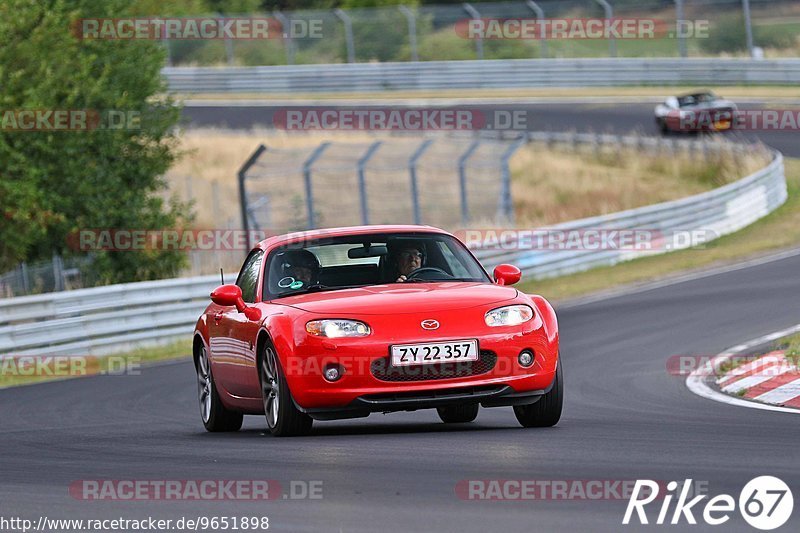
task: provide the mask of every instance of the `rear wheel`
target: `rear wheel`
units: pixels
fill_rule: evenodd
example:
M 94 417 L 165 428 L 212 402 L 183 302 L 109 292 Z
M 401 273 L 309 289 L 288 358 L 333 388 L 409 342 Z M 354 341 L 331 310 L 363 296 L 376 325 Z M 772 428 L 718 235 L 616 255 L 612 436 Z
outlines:
M 437 408 L 438 415 L 443 422 L 448 423 L 466 423 L 474 421 L 479 411 L 479 404 L 473 404 L 471 405 L 458 405 L 441 407 Z
M 274 348 L 271 344 L 266 344 L 261 357 L 260 372 L 260 378 L 265 415 L 270 433 L 275 436 L 292 436 L 308 434 L 314 422 L 309 416 L 299 411 L 295 405 L 285 378 L 282 372 L 278 358 Z
M 553 385 L 550 391 L 544 395 L 536 402 L 530 405 L 514 406 L 514 412 L 517 419 L 522 426 L 527 427 L 548 427 L 556 425 L 561 417 L 563 401 L 563 374 L 560 357 L 559 357 Z
M 243 421 L 243 414 L 226 408 L 222 403 L 216 388 L 205 346 L 203 344 L 198 353 L 195 363 L 198 380 L 198 396 L 202 421 L 207 431 L 212 432 L 224 432 L 237 431 L 241 428 Z

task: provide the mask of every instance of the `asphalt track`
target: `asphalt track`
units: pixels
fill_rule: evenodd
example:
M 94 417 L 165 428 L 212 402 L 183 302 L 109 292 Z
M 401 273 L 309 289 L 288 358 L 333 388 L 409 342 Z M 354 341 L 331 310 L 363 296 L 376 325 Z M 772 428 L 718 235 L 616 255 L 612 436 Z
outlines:
M 608 103 L 509 103 L 491 104 L 467 104 L 458 107 L 485 111 L 487 117 L 493 117 L 492 112 L 498 110 L 515 110 L 526 111 L 525 123 L 528 130 L 553 131 L 569 131 L 624 134 L 637 132 L 649 135 L 659 135 L 654 120 L 654 104 L 630 102 Z M 258 105 L 204 105 L 199 102 L 193 102 L 183 109 L 183 116 L 185 127 L 219 127 L 239 129 L 247 129 L 260 126 L 271 127 L 277 110 L 306 109 L 313 106 L 262 103 Z M 800 129 L 786 131 L 776 131 L 728 132 L 721 135 L 732 140 L 754 141 L 759 140 L 790 157 L 800 157 Z M 738 105 L 743 110 L 792 108 L 792 106 L 774 104 L 770 105 L 749 102 Z M 397 107 L 374 102 L 370 104 L 382 107 Z M 363 106 L 339 106 L 346 109 L 363 108 Z M 447 108 L 434 103 L 429 105 L 438 108 Z M 698 138 L 691 135 L 682 135 L 683 138 Z M 332 104 L 326 104 L 319 107 L 331 108 Z
M 753 531 L 737 513 L 724 526 L 621 526 L 625 501 L 465 501 L 455 496 L 456 483 L 469 479 L 604 480 L 703 480 L 712 494 L 738 494 L 747 481 L 759 475 L 777 475 L 794 488 L 796 505 L 800 499 L 800 430 L 793 415 L 735 407 L 703 399 L 687 391 L 683 378 L 669 375 L 665 363 L 673 354 L 714 354 L 729 346 L 796 323 L 800 312 L 800 254 L 776 261 L 667 286 L 559 309 L 566 388 L 565 413 L 558 427 L 538 430 L 519 428 L 510 408 L 483 409 L 475 423 L 451 426 L 439 423 L 434 411 L 383 415 L 348 421 L 317 423 L 313 436 L 290 439 L 268 438 L 262 417 L 247 417 L 241 433 L 208 435 L 202 428 L 196 403 L 194 371 L 189 361 L 143 369 L 141 375 L 92 377 L 0 391 L 0 516 L 67 518 L 172 518 L 206 516 L 270 516 L 270 530 L 292 532 L 315 531 L 450 531 L 454 532 L 543 531 Z M 287 487 L 290 480 L 322 480 L 322 500 L 280 500 L 267 502 L 81 501 L 68 494 L 70 482 L 87 479 L 272 479 Z M 796 531 L 800 514 L 796 507 L 791 521 L 779 531 Z M 654 521 L 657 507 L 648 514 Z

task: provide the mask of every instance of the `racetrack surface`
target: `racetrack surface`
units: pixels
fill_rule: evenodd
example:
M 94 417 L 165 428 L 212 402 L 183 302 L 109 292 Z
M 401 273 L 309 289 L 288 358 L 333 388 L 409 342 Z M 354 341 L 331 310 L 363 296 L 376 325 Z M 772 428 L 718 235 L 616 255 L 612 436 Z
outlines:
M 594 103 L 590 104 L 572 103 L 538 103 L 472 104 L 461 106 L 430 105 L 435 108 L 475 109 L 484 111 L 491 118 L 493 110 L 526 110 L 526 123 L 530 131 L 568 131 L 625 134 L 637 132 L 647 135 L 659 135 L 654 118 L 654 103 Z M 293 106 L 264 104 L 256 106 L 239 104 L 228 106 L 204 105 L 198 101 L 183 109 L 184 124 L 188 127 L 222 127 L 238 129 L 247 129 L 259 126 L 270 127 L 277 110 L 308 109 L 315 106 Z M 800 157 L 800 129 L 791 131 L 758 131 L 748 132 L 740 131 L 721 133 L 723 137 L 733 140 L 761 141 L 790 157 Z M 741 110 L 752 110 L 764 108 L 779 109 L 787 106 L 746 103 L 739 106 Z M 696 135 L 681 134 L 669 138 L 700 138 Z M 372 103 L 369 105 L 392 109 L 397 106 Z M 333 108 L 334 104 L 318 106 L 327 109 Z M 355 109 L 355 106 L 339 106 L 343 109 Z
M 800 254 L 781 260 L 590 303 L 563 307 L 559 312 L 566 391 L 564 417 L 553 429 L 521 429 L 509 408 L 482 409 L 475 423 L 448 427 L 438 421 L 435 411 L 382 415 L 351 421 L 316 423 L 313 436 L 288 439 L 266 437 L 263 417 L 246 417 L 243 431 L 233 434 L 208 434 L 203 430 L 197 408 L 194 369 L 189 361 L 143 369 L 141 375 L 93 377 L 0 391 L 0 516 L 79 518 L 237 516 L 268 516 L 273 531 L 443 531 L 464 532 L 525 531 L 653 531 L 654 526 L 620 526 L 626 501 L 464 501 L 455 496 L 456 483 L 468 479 L 611 480 L 646 478 L 665 481 L 691 479 L 707 481 L 711 495 L 726 493 L 737 497 L 747 480 L 762 475 L 777 475 L 794 488 L 797 503 L 800 484 L 800 431 L 793 415 L 734 407 L 702 399 L 686 390 L 684 378 L 667 374 L 667 357 L 676 354 L 715 354 L 729 346 L 793 324 L 800 313 Z M 323 500 L 254 502 L 80 501 L 68 494 L 70 482 L 85 479 L 254 479 L 323 481 Z M 725 526 L 667 526 L 671 531 L 753 531 L 736 512 Z M 798 510 L 782 531 L 797 530 Z M 654 521 L 660 503 L 648 508 Z

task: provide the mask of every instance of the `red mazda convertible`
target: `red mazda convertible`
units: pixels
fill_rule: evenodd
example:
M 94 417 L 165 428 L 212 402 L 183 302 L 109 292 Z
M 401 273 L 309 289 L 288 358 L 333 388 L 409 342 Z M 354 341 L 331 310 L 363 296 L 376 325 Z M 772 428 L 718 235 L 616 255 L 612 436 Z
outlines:
M 364 226 L 313 231 L 269 238 L 259 243 L 249 254 L 234 285 L 223 285 L 211 292 L 211 302 L 196 324 L 193 347 L 202 422 L 208 431 L 237 431 L 245 414 L 265 414 L 268 427 L 273 436 L 308 434 L 314 421 L 364 417 L 372 413 L 436 408 L 443 423 L 464 423 L 474 421 L 480 407 L 513 406 L 517 420 L 525 427 L 555 426 L 562 413 L 563 385 L 556 314 L 543 297 L 524 294 L 511 287 L 522 275 L 512 264 L 495 267 L 493 280 L 466 247 L 450 233 L 428 226 Z

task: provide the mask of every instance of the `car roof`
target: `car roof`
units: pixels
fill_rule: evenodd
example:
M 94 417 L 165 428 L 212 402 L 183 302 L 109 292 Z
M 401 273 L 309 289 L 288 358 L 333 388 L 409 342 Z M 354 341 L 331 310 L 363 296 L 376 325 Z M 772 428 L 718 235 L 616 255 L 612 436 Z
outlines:
M 425 225 L 364 225 L 355 226 L 317 229 L 274 236 L 270 237 L 259 242 L 254 249 L 268 250 L 281 245 L 324 237 L 339 237 L 343 236 L 388 233 L 424 233 L 453 235 L 441 229 Z

